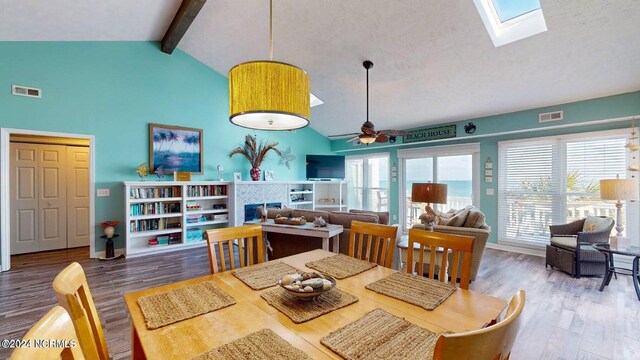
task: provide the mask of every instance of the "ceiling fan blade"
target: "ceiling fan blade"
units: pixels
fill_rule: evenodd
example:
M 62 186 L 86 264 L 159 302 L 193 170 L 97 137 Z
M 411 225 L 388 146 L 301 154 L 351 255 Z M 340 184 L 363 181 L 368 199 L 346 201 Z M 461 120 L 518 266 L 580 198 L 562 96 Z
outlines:
M 350 136 L 359 135 L 359 133 L 348 133 L 346 134 L 330 135 L 329 134 L 328 138 L 335 138 L 346 137 Z
M 345 142 L 349 143 L 347 142 L 352 142 L 358 140 L 359 140 L 359 136 L 355 136 L 355 137 L 351 138 Z
M 384 135 L 393 136 L 405 136 L 409 134 L 409 132 L 401 130 L 383 130 L 379 132 Z
M 384 143 L 388 142 L 389 138 L 387 135 L 380 133 L 379 134 L 376 139 L 375 142 L 380 143 Z

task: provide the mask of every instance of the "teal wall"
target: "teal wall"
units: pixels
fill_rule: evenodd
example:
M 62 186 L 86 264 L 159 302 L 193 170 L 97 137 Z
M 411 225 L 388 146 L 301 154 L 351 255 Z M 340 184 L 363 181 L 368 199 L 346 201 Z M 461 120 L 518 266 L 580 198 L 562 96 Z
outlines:
M 303 179 L 305 175 L 305 154 L 330 154 L 330 141 L 309 127 L 293 132 L 254 132 L 230 124 L 228 120 L 228 86 L 226 78 L 180 50 L 168 55 L 161 52 L 158 43 L 148 42 L 0 42 L 0 127 L 95 135 L 95 189 L 110 189 L 111 197 L 96 197 L 96 222 L 113 219 L 124 221 L 124 199 L 122 182 L 138 180 L 135 170 L 138 165 L 148 161 L 148 123 L 154 123 L 203 128 L 205 173 L 193 180 L 213 180 L 217 176 L 216 165 L 223 164 L 225 180 L 231 180 L 233 172 L 243 172 L 243 179 L 248 180 L 249 163 L 239 155 L 229 159 L 226 154 L 244 141 L 244 136 L 249 133 L 257 134 L 259 140 L 278 141 L 282 150 L 290 146 L 295 159 L 290 170 L 279 164 L 277 156 L 272 152 L 260 168 L 274 170 L 277 180 Z M 42 88 L 42 99 L 36 99 L 10 95 L 11 84 Z M 96 251 L 104 250 L 104 244 L 99 238 L 96 244 Z M 124 247 L 121 239 L 115 246 Z M 100 235 L 102 230 L 97 227 L 96 234 Z
M 342 140 L 332 141 L 332 150 L 344 155 L 389 152 L 391 164 L 398 164 L 397 149 L 401 149 L 470 143 L 480 143 L 481 182 L 480 191 L 480 206 L 487 218 L 487 222 L 492 228 L 492 233 L 489 241 L 497 242 L 497 217 L 498 213 L 497 194 L 497 178 L 500 170 L 498 166 L 498 145 L 499 141 L 585 132 L 589 132 L 631 127 L 630 121 L 616 122 L 597 125 L 579 125 L 586 122 L 626 117 L 640 114 L 640 92 L 630 93 L 565 104 L 467 120 L 451 123 L 456 125 L 457 138 L 453 140 L 417 145 L 402 145 L 395 147 L 386 147 L 382 144 L 373 144 L 367 147 L 362 147 L 355 151 L 343 151 L 355 149 L 352 145 L 346 143 Z M 538 113 L 564 110 L 564 120 L 543 124 L 538 123 Z M 390 197 L 391 201 L 390 208 L 391 215 L 398 215 L 398 183 L 391 183 Z M 488 156 L 492 159 L 494 169 L 493 173 L 494 177 L 493 183 L 489 184 L 484 182 L 484 163 Z M 464 133 L 464 126 L 470 121 L 477 125 L 477 131 L 471 135 Z M 576 126 L 560 129 L 543 129 L 546 127 L 562 125 L 572 124 Z M 498 133 L 527 130 L 520 134 L 494 135 Z M 487 188 L 493 188 L 496 195 L 488 196 L 484 193 Z

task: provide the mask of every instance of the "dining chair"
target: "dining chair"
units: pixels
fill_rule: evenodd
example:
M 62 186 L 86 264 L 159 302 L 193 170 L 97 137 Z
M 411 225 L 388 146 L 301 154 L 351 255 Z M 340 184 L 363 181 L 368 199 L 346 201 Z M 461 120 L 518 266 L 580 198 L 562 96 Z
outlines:
M 496 324 L 480 329 L 461 333 L 449 334 L 442 334 L 437 341 L 435 346 L 433 360 L 509 360 L 513 345 L 517 336 L 521 321 L 520 316 L 525 303 L 525 292 L 521 289 L 511 299 L 505 318 Z
M 55 292 L 59 303 L 69 314 L 78 337 L 79 344 L 86 359 L 90 359 L 109 360 L 109 354 L 103 330 L 82 266 L 76 262 L 74 262 L 61 271 L 56 277 L 53 282 L 53 288 Z
M 210 263 L 210 270 L 212 274 L 229 269 L 233 269 L 264 262 L 264 248 L 262 230 L 262 226 L 258 224 L 206 230 L 206 238 Z M 238 250 L 239 266 L 237 266 L 234 250 L 237 246 Z M 227 250 L 225 255 L 224 245 L 226 245 Z M 228 260 L 229 266 L 225 265 Z
M 21 360 L 28 359 L 32 360 L 67 359 L 84 359 L 72 320 L 66 310 L 60 306 L 55 306 L 37 322 L 34 325 L 25 335 L 21 340 L 30 342 L 30 346 L 19 347 L 14 350 L 11 356 L 12 360 Z M 53 345 L 51 341 L 57 341 Z M 36 342 L 40 342 L 38 347 Z
M 425 250 L 428 250 L 430 258 L 429 265 L 428 277 L 434 280 L 435 276 L 436 255 L 440 257 L 440 267 L 438 277 L 439 281 L 446 282 L 447 278 L 447 265 L 451 268 L 450 275 L 450 281 L 454 283 L 460 278 L 460 287 L 464 289 L 469 289 L 471 267 L 473 251 L 474 237 L 457 235 L 416 229 L 410 229 L 408 239 L 408 249 L 414 249 L 414 244 L 419 243 L 419 250 L 418 271 L 421 272 L 424 268 L 424 256 Z M 414 251 L 408 251 L 407 258 L 407 273 L 413 273 L 414 269 Z M 450 251 L 452 256 L 448 256 Z
M 349 256 L 368 261 L 373 262 L 385 267 L 391 268 L 392 264 L 396 238 L 398 227 L 357 221 L 352 221 L 350 231 Z

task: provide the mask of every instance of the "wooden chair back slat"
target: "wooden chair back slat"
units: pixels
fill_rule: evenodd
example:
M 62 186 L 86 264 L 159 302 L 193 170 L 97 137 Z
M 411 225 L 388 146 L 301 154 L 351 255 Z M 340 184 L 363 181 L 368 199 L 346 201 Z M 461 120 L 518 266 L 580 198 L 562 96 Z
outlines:
M 14 350 L 11 357 L 12 360 L 25 359 L 41 360 L 50 359 L 84 359 L 72 319 L 64 308 L 60 306 L 55 306 L 37 322 L 26 334 L 23 338 L 24 341 L 51 340 L 64 341 L 68 347 L 46 346 L 33 346 L 25 347 L 20 347 Z M 74 342 L 75 346 L 71 343 Z
M 232 270 L 238 268 L 238 262 L 241 268 L 248 264 L 251 265 L 264 262 L 264 248 L 261 224 L 206 230 L 206 238 L 210 263 L 210 270 L 212 274 L 222 271 Z M 239 262 L 235 260 L 234 248 L 237 243 Z M 225 259 L 225 245 L 227 248 L 226 254 L 229 260 L 229 267 Z
M 446 270 L 448 265 L 452 270 L 451 282 L 456 283 L 458 276 L 458 270 L 460 258 L 462 258 L 462 270 L 460 276 L 460 287 L 464 289 L 469 289 L 472 254 L 473 250 L 474 237 L 465 236 L 414 229 L 410 229 L 409 234 L 407 262 L 407 271 L 412 274 L 414 270 L 414 244 L 420 244 L 419 249 L 418 273 L 422 274 L 424 267 L 424 252 L 425 248 L 429 250 L 430 255 L 429 272 L 429 278 L 434 279 L 435 271 L 436 255 L 439 249 L 443 249 L 439 256 L 440 260 L 440 270 L 437 278 L 442 282 L 446 282 L 448 278 Z M 453 254 L 452 263 L 448 264 L 449 256 L 449 249 Z
M 356 258 L 376 263 L 382 266 L 391 268 L 395 243 L 398 227 L 357 221 L 352 221 L 350 232 L 349 255 Z
M 99 319 L 97 312 L 86 278 L 85 274 L 80 264 L 74 262 L 61 271 L 54 280 L 52 285 L 59 303 L 68 313 L 74 326 L 78 339 L 80 348 L 86 358 L 105 360 L 109 360 L 109 354 L 102 326 Z
M 440 360 L 488 359 L 501 360 L 508 360 L 521 323 L 521 315 L 525 302 L 525 292 L 521 290 L 513 296 L 510 302 L 506 317 L 498 323 L 482 329 L 453 334 L 444 334 L 440 336 L 435 346 L 433 360 Z

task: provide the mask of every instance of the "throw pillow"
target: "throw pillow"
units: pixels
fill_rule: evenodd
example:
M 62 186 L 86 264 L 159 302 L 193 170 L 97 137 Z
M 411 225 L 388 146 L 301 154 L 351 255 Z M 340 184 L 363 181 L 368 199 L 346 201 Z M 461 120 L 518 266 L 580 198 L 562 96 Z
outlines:
M 451 209 L 447 212 L 441 212 L 437 210 L 433 210 L 436 214 L 435 225 L 446 225 L 450 220 L 458 211 L 459 210 Z
M 461 227 L 463 226 L 467 218 L 470 211 L 471 210 L 464 208 L 466 209 L 462 209 L 457 212 L 453 214 L 453 216 L 445 220 L 444 221 L 444 217 L 439 224 L 448 226 Z
M 474 228 L 482 228 L 485 224 L 486 219 L 484 214 L 479 210 L 475 208 L 471 209 L 463 226 L 465 227 Z
M 587 216 L 584 223 L 583 228 L 583 232 L 594 232 L 606 230 L 611 224 L 613 220 L 609 217 Z

